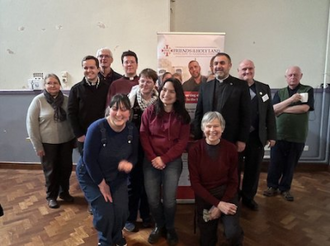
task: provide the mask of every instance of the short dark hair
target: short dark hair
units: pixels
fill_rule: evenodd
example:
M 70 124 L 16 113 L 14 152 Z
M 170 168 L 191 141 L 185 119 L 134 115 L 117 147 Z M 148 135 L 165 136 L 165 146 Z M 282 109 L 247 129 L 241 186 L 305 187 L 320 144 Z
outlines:
M 139 77 L 143 76 L 142 75 L 153 80 L 153 81 L 155 84 L 158 79 L 158 76 L 156 72 L 155 70 L 154 72 L 154 70 L 150 68 L 145 68 L 147 69 L 144 69 L 140 72 Z
M 86 55 L 88 56 L 85 56 L 82 60 L 81 64 L 83 65 L 83 62 L 87 60 L 94 60 L 97 68 L 99 68 L 99 60 L 95 57 L 91 55 Z
M 129 110 L 130 110 L 130 121 L 132 116 L 131 104 L 129 99 L 127 95 L 126 94 L 122 94 L 118 93 L 119 94 L 116 94 L 112 97 L 110 102 L 105 111 L 105 117 L 109 116 L 110 112 L 110 108 L 115 105 L 118 109 L 121 103 L 122 104 Z
M 176 114 L 182 121 L 183 122 L 187 124 L 189 123 L 191 119 L 190 116 L 185 107 L 185 95 L 182 86 L 181 82 L 177 79 L 173 78 L 170 78 L 163 82 L 159 89 L 159 95 L 166 83 L 172 83 L 175 91 L 176 93 L 176 100 L 173 106 L 174 111 Z M 156 102 L 155 106 L 157 115 L 161 115 L 165 112 L 163 103 L 159 97 Z
M 227 57 L 230 62 L 231 62 L 231 58 L 228 54 L 223 52 L 220 52 L 218 53 L 211 58 L 212 61 L 213 59 L 214 61 L 215 57 L 219 56 L 223 56 Z
M 136 63 L 138 63 L 138 59 L 136 53 L 130 50 L 126 51 L 125 50 L 122 54 L 121 59 L 123 65 L 123 60 L 125 56 L 131 56 L 135 57 Z

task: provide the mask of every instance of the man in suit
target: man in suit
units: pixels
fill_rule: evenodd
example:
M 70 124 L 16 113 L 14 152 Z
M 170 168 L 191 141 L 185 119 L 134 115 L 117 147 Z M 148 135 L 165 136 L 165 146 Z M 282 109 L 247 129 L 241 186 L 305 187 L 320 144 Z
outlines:
M 198 101 L 196 108 L 194 124 L 194 134 L 196 139 L 202 138 L 201 123 L 202 118 L 205 113 L 211 111 L 217 111 L 221 113 L 226 122 L 226 126 L 222 136 L 225 139 L 235 144 L 238 152 L 242 152 L 245 148 L 249 133 L 250 125 L 250 97 L 247 83 L 237 78 L 231 76 L 229 73 L 232 66 L 231 59 L 229 55 L 225 53 L 218 53 L 213 58 L 213 70 L 215 74 L 215 79 L 201 84 Z
M 238 71 L 238 77 L 248 83 L 251 101 L 251 121 L 249 137 L 245 149 L 240 156 L 239 175 L 243 165 L 243 157 L 244 159 L 244 175 L 242 183 L 242 188 L 241 192 L 242 204 L 254 211 L 258 211 L 258 205 L 255 201 L 254 198 L 257 192 L 259 180 L 261 164 L 264 156 L 264 147 L 267 143 L 269 147 L 274 146 L 276 137 L 276 129 L 275 116 L 271 99 L 270 87 L 266 84 L 254 80 L 255 68 L 254 63 L 250 60 L 244 60 L 239 64 Z

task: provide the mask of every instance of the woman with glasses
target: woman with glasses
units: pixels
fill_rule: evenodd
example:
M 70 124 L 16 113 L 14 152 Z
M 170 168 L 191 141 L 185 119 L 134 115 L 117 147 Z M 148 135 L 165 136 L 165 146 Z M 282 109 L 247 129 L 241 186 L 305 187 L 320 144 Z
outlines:
M 74 144 L 74 135 L 67 117 L 67 111 L 68 97 L 62 93 L 60 79 L 54 74 L 48 74 L 45 78 L 43 93 L 35 97 L 32 101 L 28 109 L 26 123 L 28 134 L 36 153 L 40 158 L 46 182 L 46 197 L 49 208 L 58 208 L 59 204 L 57 201 L 58 196 L 66 202 L 73 202 L 74 198 L 69 194 L 69 181 L 72 170 L 72 151 Z

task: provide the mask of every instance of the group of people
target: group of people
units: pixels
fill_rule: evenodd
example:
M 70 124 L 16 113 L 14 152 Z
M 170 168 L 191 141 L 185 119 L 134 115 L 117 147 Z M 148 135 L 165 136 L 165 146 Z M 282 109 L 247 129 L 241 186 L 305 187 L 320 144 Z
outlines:
M 272 104 L 269 86 L 254 80 L 254 63 L 243 59 L 238 68 L 239 79 L 229 75 L 232 64 L 229 54 L 219 52 L 211 60 L 212 79 L 208 81 L 200 72 L 198 61 L 189 62 L 188 67 L 192 77 L 184 83 L 172 76 L 162 78 L 162 82 L 157 84 L 158 74 L 150 68 L 144 69 L 137 75 L 138 57 L 132 50 L 124 51 L 121 57 L 124 73 L 123 77 L 112 69 L 113 56 L 109 48 L 98 49 L 96 56 L 85 56 L 81 63 L 84 73 L 84 79 L 72 87 L 68 98 L 60 91 L 61 82 L 55 74 L 45 76 L 44 92 L 33 99 L 27 114 L 27 130 L 36 153 L 40 157 L 46 182 L 46 198 L 50 208 L 59 208 L 58 197 L 67 202 L 73 202 L 74 198 L 69 194 L 69 183 L 72 167 L 72 151 L 76 146 L 81 156 L 76 166 L 76 175 L 93 215 L 93 224 L 98 233 L 98 245 L 127 245 L 121 229 L 133 232 L 138 231 L 137 220 L 139 212 L 143 227 L 154 227 L 147 240 L 153 245 L 165 236 L 169 245 L 176 245 L 179 241 L 174 224 L 176 209 L 176 193 L 182 169 L 181 154 L 187 150 L 191 186 L 195 193 L 197 220 L 200 231 L 200 245 L 216 245 L 218 220 L 223 220 L 225 237 L 230 245 L 243 245 L 243 231 L 239 224 L 240 207 L 239 200 L 242 199 L 242 204 L 253 210 L 259 210 L 254 198 L 257 191 L 261 164 L 266 143 L 271 147 L 271 161 L 264 196 L 273 196 L 279 191 L 288 202 L 294 200 L 290 190 L 294 169 L 301 155 L 308 132 L 308 112 L 313 109 L 313 88 L 299 84 L 302 74 L 299 67 L 290 67 L 286 73 L 288 87 L 277 91 Z M 185 105 L 185 90 L 200 91 L 193 126 Z M 191 133 L 196 141 L 187 148 Z M 240 176 L 244 164 L 244 177 L 240 186 Z

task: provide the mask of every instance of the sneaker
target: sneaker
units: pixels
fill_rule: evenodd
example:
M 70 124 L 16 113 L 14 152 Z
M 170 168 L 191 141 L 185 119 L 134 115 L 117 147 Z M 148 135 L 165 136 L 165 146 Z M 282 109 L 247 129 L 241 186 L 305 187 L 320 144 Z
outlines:
M 165 230 L 164 228 L 160 228 L 156 226 L 152 231 L 149 236 L 148 238 L 148 242 L 151 244 L 154 244 L 158 242 L 161 236 L 167 235 L 165 234 Z
M 124 231 L 125 230 L 129 232 L 136 232 L 137 230 L 136 231 L 136 226 L 134 222 L 126 222 L 124 227 Z
M 59 198 L 65 201 L 66 202 L 70 202 L 70 203 L 74 202 L 74 197 L 73 197 L 68 193 L 70 192 L 62 192 L 59 196 Z
M 281 194 L 285 200 L 286 199 L 288 201 L 294 201 L 294 197 L 293 196 L 290 192 L 291 191 L 283 191 L 285 192 L 281 192 Z
M 167 233 L 167 241 L 169 246 L 173 246 L 177 245 L 178 241 L 178 237 L 176 232 L 175 229 L 170 229 L 172 230 L 168 230 Z
M 116 245 L 117 246 L 127 246 L 127 242 L 126 242 L 125 238 L 123 238 L 119 241 L 121 242 L 117 242 Z
M 57 199 L 49 199 L 48 202 L 48 206 L 51 208 L 56 209 L 54 208 L 59 208 L 60 207 L 57 201 L 55 200 Z
M 276 195 L 278 191 L 277 189 L 272 187 L 268 187 L 267 190 L 266 189 L 263 193 L 263 195 L 269 197 L 274 196 Z

